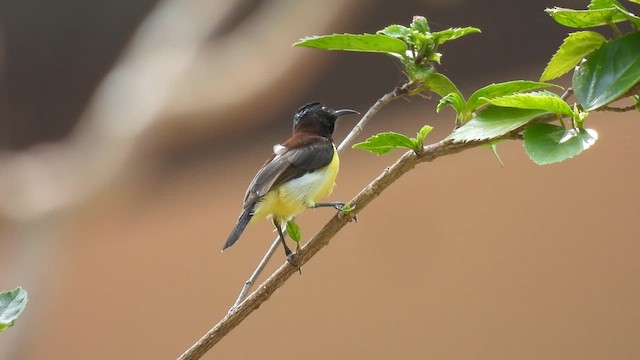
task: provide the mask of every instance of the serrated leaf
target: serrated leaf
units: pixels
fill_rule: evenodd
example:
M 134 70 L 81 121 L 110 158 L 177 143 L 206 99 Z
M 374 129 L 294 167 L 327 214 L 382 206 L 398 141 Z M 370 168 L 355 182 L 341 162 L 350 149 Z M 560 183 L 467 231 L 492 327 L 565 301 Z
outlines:
M 16 320 L 25 308 L 28 301 L 28 294 L 23 288 L 19 287 L 12 291 L 4 291 L 0 293 L 0 332 L 13 325 Z
M 353 145 L 353 148 L 361 149 L 380 155 L 387 153 L 396 148 L 407 148 L 416 151 L 420 150 L 414 140 L 404 135 L 393 132 L 385 132 L 373 136 L 363 142 Z
M 597 133 L 591 129 L 569 129 L 549 124 L 532 124 L 524 131 L 524 146 L 529 157 L 538 165 L 545 165 L 560 162 L 576 156 L 594 144 L 598 137 Z
M 539 81 L 547 81 L 563 75 L 572 69 L 585 57 L 603 45 L 607 41 L 604 37 L 598 33 L 590 31 L 581 31 L 579 32 L 571 33 L 563 42 L 559 49 L 553 56 L 549 62 L 542 75 Z
M 555 21 L 562 25 L 575 28 L 586 28 L 600 26 L 627 20 L 623 13 L 614 7 L 606 9 L 582 10 L 576 10 L 556 7 L 545 10 Z
M 490 106 L 480 112 L 465 124 L 457 129 L 445 139 L 452 140 L 456 142 L 462 142 L 491 139 L 499 137 L 526 124 L 537 117 L 551 113 L 543 110 L 537 110 L 513 108 L 509 108 L 494 106 Z
M 573 111 L 567 103 L 554 93 L 546 92 L 521 93 L 485 100 L 492 105 L 525 109 L 530 109 L 545 110 L 550 112 L 569 116 L 573 116 Z
M 408 46 L 402 40 L 389 36 L 381 34 L 334 34 L 329 35 L 306 37 L 295 43 L 293 46 L 302 46 L 327 50 L 336 50 L 362 52 L 368 52 L 398 54 L 404 57 Z
M 417 147 L 421 150 L 424 146 L 424 141 L 426 137 L 433 129 L 434 128 L 428 125 L 424 125 L 418 132 L 416 138 Z
M 632 33 L 621 38 L 608 42 L 589 56 L 587 60 L 577 67 L 573 76 L 573 90 L 579 102 L 586 111 L 593 110 L 608 104 L 620 98 L 640 81 L 640 33 Z
M 292 221 L 288 221 L 286 227 L 286 231 L 288 235 L 294 242 L 299 243 L 301 239 L 301 230 L 299 226 L 295 221 L 291 220 Z
M 494 83 L 479 89 L 472 94 L 467 102 L 467 111 L 471 112 L 486 104 L 486 100 L 518 93 L 551 87 L 560 87 L 556 85 L 547 83 L 521 80 L 515 80 L 517 81 L 512 81 L 500 83 Z
M 404 26 L 395 24 L 396 25 L 390 25 L 381 30 L 377 32 L 377 34 L 381 34 L 396 38 L 404 39 L 408 39 L 410 37 L 411 33 L 411 29 L 408 28 Z
M 463 28 L 451 28 L 441 31 L 433 33 L 434 39 L 434 44 L 438 45 L 442 44 L 448 41 L 454 40 L 467 35 L 475 33 L 480 33 L 481 31 L 480 29 L 473 27 L 467 27 Z
M 432 72 L 426 77 L 425 82 L 425 90 L 428 90 L 437 93 L 439 96 L 444 97 L 451 93 L 457 94 L 462 97 L 461 93 L 452 81 L 442 74 L 436 72 Z

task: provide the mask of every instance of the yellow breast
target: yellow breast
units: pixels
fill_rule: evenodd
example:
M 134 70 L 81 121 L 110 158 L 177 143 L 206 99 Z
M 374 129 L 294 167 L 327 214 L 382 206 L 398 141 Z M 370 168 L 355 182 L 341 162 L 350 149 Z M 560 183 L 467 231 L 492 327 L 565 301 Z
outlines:
M 306 174 L 298 178 L 289 181 L 270 191 L 259 201 L 254 212 L 251 222 L 271 216 L 275 219 L 281 221 L 287 221 L 306 208 L 312 207 L 318 202 L 332 193 L 339 168 L 339 159 L 337 151 L 334 145 L 334 155 L 330 164 L 325 167 Z

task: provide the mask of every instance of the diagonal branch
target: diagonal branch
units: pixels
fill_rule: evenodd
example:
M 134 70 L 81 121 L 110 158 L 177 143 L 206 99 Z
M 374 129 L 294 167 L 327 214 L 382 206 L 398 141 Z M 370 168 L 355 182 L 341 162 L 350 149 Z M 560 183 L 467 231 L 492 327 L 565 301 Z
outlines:
M 498 140 L 520 139 L 522 127 L 498 138 L 462 143 L 457 143 L 447 140 L 426 146 L 419 154 L 412 151 L 406 153 L 392 165 L 384 170 L 379 176 L 356 195 L 350 203 L 355 209 L 345 216 L 337 214 L 327 222 L 322 229 L 296 253 L 301 266 L 305 264 L 321 249 L 328 244 L 331 239 L 361 211 L 388 187 L 403 175 L 414 168 L 418 164 L 424 162 L 430 162 L 440 157 L 453 154 Z M 234 308 L 217 324 L 181 356 L 178 360 L 191 360 L 198 359 L 202 356 L 262 304 L 296 272 L 298 268 L 285 263 L 281 266 L 245 300 Z M 555 118 L 546 116 L 545 120 Z

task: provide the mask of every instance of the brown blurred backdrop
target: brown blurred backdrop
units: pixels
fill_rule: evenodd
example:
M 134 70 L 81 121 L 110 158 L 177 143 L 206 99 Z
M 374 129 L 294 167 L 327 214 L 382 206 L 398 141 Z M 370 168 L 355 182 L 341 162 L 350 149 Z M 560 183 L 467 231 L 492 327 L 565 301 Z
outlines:
M 537 78 L 569 29 L 556 25 L 542 10 L 553 5 L 584 9 L 588 1 L 365 1 L 361 0 L 299 1 L 88 1 L 0 1 L 0 211 L 0 290 L 22 285 L 30 292 L 30 304 L 15 326 L 0 335 L 0 359 L 171 359 L 177 357 L 224 315 L 274 237 L 267 221 L 250 227 L 237 245 L 222 254 L 219 250 L 237 218 L 246 185 L 277 142 L 289 136 L 293 111 L 300 105 L 315 100 L 364 112 L 377 98 L 403 81 L 397 64 L 381 55 L 330 52 L 290 47 L 300 37 L 335 32 L 373 32 L 391 23 L 409 24 L 413 15 L 426 15 L 434 29 L 474 25 L 484 31 L 443 46 L 443 71 L 467 93 L 490 82 Z M 636 281 L 640 272 L 639 179 L 635 135 L 640 129 L 637 114 L 597 113 L 587 122 L 601 134 L 594 148 L 568 162 L 540 168 L 528 160 L 520 143 L 504 143 L 497 148 L 505 165 L 502 169 L 488 149 L 477 149 L 420 166 L 391 187 L 337 237 L 265 304 L 204 357 L 231 359 L 424 358 L 437 359 L 636 359 L 640 354 L 640 290 Z M 386 129 L 412 134 L 426 122 L 437 129 L 428 137 L 432 142 L 443 138 L 452 127 L 452 111 L 435 114 L 436 99 L 414 98 L 387 106 L 366 130 L 366 136 Z M 348 200 L 400 155 L 399 151 L 383 157 L 347 149 L 333 200 Z M 328 210 L 310 210 L 298 218 L 306 239 L 334 214 Z M 344 118 L 335 137 L 340 141 L 353 123 Z M 279 249 L 269 271 L 284 262 Z

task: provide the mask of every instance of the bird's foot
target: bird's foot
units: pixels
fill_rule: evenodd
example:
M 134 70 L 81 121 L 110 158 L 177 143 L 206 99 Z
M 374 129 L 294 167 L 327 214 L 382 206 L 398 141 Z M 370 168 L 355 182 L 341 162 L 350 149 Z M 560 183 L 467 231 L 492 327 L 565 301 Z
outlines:
M 353 211 L 356 207 L 347 203 L 341 202 L 332 202 L 328 203 L 318 203 L 314 205 L 314 208 L 323 207 L 332 207 L 338 211 L 340 217 L 348 216 L 350 217 L 349 221 L 354 220 L 357 224 L 357 215 L 350 215 L 349 213 Z

